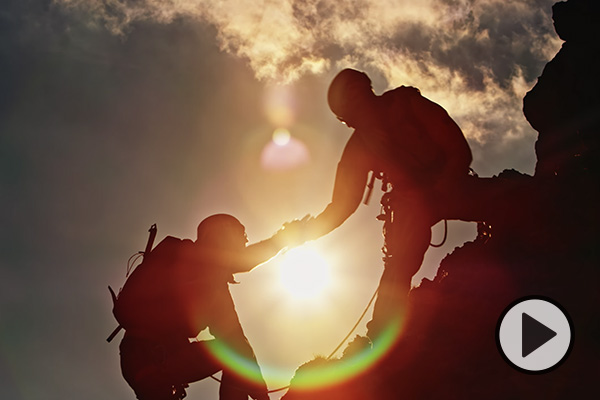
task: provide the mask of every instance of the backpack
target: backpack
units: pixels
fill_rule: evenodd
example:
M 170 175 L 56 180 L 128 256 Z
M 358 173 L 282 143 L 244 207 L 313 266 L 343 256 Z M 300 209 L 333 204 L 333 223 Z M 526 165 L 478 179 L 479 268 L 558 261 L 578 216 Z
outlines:
M 173 268 L 185 254 L 185 250 L 191 241 L 168 236 L 159 243 L 154 249 L 152 248 L 157 229 L 155 223 L 149 230 L 150 234 L 145 251 L 134 254 L 128 263 L 128 269 L 125 282 L 117 295 L 109 285 L 113 306 L 113 314 L 119 325 L 106 340 L 110 342 L 122 329 L 143 332 L 151 332 L 157 335 L 165 334 L 176 328 L 176 321 L 178 317 L 173 311 L 177 309 L 175 303 L 178 297 L 173 294 L 177 291 L 172 276 Z M 134 270 L 131 264 L 135 262 L 141 256 L 143 260 Z

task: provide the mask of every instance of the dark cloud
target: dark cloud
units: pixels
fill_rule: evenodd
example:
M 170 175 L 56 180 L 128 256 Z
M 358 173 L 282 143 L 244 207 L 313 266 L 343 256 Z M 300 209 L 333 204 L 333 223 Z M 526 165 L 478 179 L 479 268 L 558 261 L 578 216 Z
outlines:
M 269 2 L 260 10 L 245 7 L 229 8 L 222 6 L 210 8 L 210 3 L 200 3 L 190 0 L 174 4 L 143 1 L 106 3 L 71 0 L 61 2 L 66 8 L 107 27 L 115 32 L 121 33 L 130 28 L 135 21 L 144 20 L 170 22 L 182 16 L 215 25 L 223 49 L 248 59 L 259 77 L 297 79 L 302 73 L 322 71 L 323 66 L 333 64 L 343 59 L 338 51 L 327 51 L 333 49 L 343 49 L 345 55 L 379 62 L 373 51 L 404 53 L 416 62 L 433 63 L 462 75 L 466 80 L 468 89 L 483 90 L 485 73 L 502 87 L 507 88 L 518 70 L 529 83 L 536 77 L 547 58 L 544 45 L 553 34 L 550 17 L 552 0 L 537 0 L 533 3 L 491 1 L 438 0 L 417 4 L 406 1 L 399 2 L 393 7 L 387 7 L 375 2 L 346 1 L 336 2 L 324 0 L 292 1 L 287 9 L 284 2 Z M 319 66 L 310 66 L 313 62 L 324 63 Z

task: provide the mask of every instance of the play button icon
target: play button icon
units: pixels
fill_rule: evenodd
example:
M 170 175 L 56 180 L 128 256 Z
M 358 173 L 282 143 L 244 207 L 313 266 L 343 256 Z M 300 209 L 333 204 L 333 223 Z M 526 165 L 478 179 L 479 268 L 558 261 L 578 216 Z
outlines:
M 546 343 L 557 335 L 557 333 L 530 316 L 526 313 L 522 313 L 522 358 L 526 357 Z
M 496 340 L 501 354 L 510 365 L 523 372 L 532 373 L 543 373 L 555 368 L 567 358 L 573 343 L 572 323 L 566 311 L 555 301 L 546 297 L 536 296 L 530 296 L 520 299 L 509 305 L 500 317 L 496 332 Z

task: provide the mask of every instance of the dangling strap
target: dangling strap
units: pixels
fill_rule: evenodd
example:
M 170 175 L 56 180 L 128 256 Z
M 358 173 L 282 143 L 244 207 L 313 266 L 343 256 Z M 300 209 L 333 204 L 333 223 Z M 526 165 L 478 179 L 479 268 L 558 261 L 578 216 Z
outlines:
M 120 324 L 115 329 L 109 336 L 107 339 L 107 342 L 111 342 L 114 338 L 123 328 Z M 116 294 L 110 286 L 108 286 L 109 291 L 113 302 L 113 306 L 116 304 L 117 298 Z

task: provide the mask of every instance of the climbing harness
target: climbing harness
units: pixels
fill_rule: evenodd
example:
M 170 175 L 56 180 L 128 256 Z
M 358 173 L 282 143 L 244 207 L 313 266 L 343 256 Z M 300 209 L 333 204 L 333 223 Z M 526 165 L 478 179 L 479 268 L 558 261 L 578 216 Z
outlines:
M 393 222 L 393 211 L 391 203 L 391 198 L 390 183 L 388 182 L 384 173 L 372 171 L 367 184 L 367 189 L 364 197 L 363 204 L 368 205 L 370 201 L 374 187 L 375 179 L 379 179 L 382 180 L 382 184 L 381 189 L 384 193 L 381 200 L 381 209 L 380 214 L 376 219 L 389 223 Z M 436 248 L 440 248 L 446 243 L 448 231 L 448 223 L 446 219 L 444 219 L 444 234 L 441 242 L 437 244 L 430 243 L 429 246 Z M 385 231 L 385 224 L 384 226 L 384 233 Z

